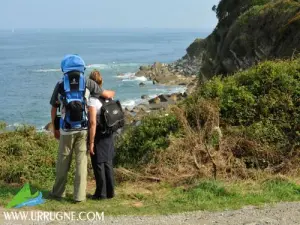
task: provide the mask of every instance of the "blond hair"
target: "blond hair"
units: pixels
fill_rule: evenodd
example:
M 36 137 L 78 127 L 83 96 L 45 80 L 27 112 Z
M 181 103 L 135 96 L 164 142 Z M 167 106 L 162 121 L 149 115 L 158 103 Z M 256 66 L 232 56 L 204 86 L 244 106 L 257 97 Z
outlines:
M 94 81 L 101 87 L 102 87 L 103 81 L 102 77 L 99 71 L 97 70 L 93 70 L 90 74 L 89 78 Z

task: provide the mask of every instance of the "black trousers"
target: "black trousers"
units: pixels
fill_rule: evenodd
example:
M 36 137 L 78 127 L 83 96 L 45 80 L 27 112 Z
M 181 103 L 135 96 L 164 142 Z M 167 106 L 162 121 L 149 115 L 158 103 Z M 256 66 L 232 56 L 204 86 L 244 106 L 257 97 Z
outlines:
M 97 159 L 96 153 L 95 155 L 91 156 L 91 160 L 95 178 L 96 182 L 96 189 L 94 195 L 94 196 L 99 198 L 102 199 L 109 198 L 113 198 L 114 196 L 114 181 L 113 166 L 112 161 L 104 162 L 99 162 Z

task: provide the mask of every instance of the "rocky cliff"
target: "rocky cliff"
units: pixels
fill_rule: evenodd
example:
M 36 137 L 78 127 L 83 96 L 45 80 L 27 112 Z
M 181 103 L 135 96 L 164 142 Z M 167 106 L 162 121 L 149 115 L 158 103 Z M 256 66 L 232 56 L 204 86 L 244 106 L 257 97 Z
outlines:
M 196 39 L 187 49 L 187 54 L 181 59 L 174 63 L 177 65 L 183 63 L 185 68 L 193 68 L 197 70 L 191 73 L 197 72 L 200 76 L 201 80 L 209 79 L 216 74 L 229 74 L 249 67 L 259 62 L 267 59 L 286 58 L 290 58 L 300 53 L 300 0 L 221 0 L 218 6 L 213 8 L 219 20 L 218 24 L 212 33 L 205 39 Z

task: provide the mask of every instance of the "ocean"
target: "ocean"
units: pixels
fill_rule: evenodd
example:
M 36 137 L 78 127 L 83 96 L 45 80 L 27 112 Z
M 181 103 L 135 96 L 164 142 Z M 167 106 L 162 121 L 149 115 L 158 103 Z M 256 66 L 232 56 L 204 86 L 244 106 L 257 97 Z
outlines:
M 104 81 L 103 85 L 105 89 L 111 89 L 116 91 L 116 99 L 120 100 L 123 107 L 132 107 L 141 101 L 141 95 L 145 94 L 153 97 L 159 94 L 183 91 L 182 87 L 167 87 L 160 85 L 154 85 L 144 77 L 135 77 L 134 74 L 141 65 L 152 64 L 156 61 L 164 63 L 170 63 L 180 58 L 185 54 L 185 50 L 196 37 L 206 37 L 209 33 L 195 30 L 141 29 L 121 30 L 93 30 L 89 29 L 79 30 L 48 30 L 44 29 L 16 30 L 0 30 L 0 100 L 1 104 L 0 111 L 0 121 L 4 121 L 11 127 L 21 124 L 28 124 L 33 125 L 40 129 L 50 121 L 50 106 L 49 102 L 54 86 L 62 77 L 60 62 L 65 54 L 79 54 L 85 61 L 87 68 L 85 75 L 88 76 L 89 72 L 94 69 L 100 70 Z M 147 84 L 142 87 L 138 86 L 141 81 Z

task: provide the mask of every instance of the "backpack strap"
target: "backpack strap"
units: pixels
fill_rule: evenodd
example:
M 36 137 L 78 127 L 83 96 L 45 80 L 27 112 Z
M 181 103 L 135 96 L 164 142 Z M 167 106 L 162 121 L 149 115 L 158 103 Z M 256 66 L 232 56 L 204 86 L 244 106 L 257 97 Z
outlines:
M 84 92 L 85 92 L 86 87 L 85 83 L 85 79 L 83 74 L 80 74 L 79 85 L 79 91 Z
M 69 78 L 68 74 L 65 74 L 63 78 L 64 90 L 66 92 L 70 92 L 70 85 Z

